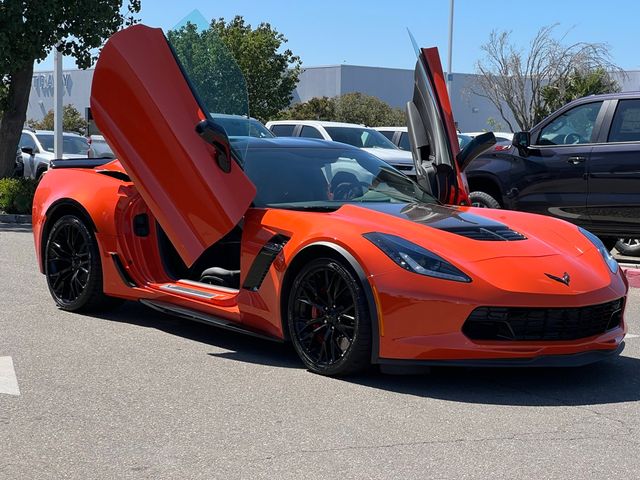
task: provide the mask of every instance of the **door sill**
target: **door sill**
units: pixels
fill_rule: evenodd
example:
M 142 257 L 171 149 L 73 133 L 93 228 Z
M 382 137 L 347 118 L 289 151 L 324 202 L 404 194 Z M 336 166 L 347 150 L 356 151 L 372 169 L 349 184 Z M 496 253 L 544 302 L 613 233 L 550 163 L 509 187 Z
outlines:
M 154 300 L 142 299 L 139 302 L 149 307 L 166 314 L 175 315 L 180 317 L 232 331 L 252 336 L 258 338 L 275 342 L 282 343 L 282 339 L 266 335 L 229 320 L 212 315 L 188 308 L 164 302 Z

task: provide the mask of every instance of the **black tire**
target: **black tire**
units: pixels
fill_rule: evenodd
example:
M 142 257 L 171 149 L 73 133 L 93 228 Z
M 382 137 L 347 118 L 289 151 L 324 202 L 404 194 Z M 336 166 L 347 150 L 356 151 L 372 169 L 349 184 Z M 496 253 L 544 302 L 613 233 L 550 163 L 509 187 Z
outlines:
M 364 290 L 351 271 L 340 262 L 331 258 L 318 258 L 308 263 L 297 275 L 293 282 L 288 301 L 287 320 L 290 337 L 296 351 L 304 364 L 310 371 L 327 376 L 345 376 L 362 371 L 370 366 L 372 331 Z
M 74 215 L 65 215 L 56 221 L 51 229 L 47 238 L 44 253 L 44 261 L 45 273 L 49 290 L 58 307 L 63 310 L 76 312 L 85 311 L 98 311 L 110 309 L 122 303 L 121 299 L 106 296 L 102 290 L 103 280 L 101 263 L 99 251 L 95 237 L 91 231 L 80 218 Z
M 485 192 L 479 191 L 475 191 L 470 193 L 469 198 L 470 196 L 471 205 L 475 207 L 483 208 L 487 208 L 500 209 L 501 207 L 500 203 L 492 196 Z
M 615 247 L 618 252 L 624 255 L 629 256 L 640 256 L 640 238 L 621 238 L 616 242 Z

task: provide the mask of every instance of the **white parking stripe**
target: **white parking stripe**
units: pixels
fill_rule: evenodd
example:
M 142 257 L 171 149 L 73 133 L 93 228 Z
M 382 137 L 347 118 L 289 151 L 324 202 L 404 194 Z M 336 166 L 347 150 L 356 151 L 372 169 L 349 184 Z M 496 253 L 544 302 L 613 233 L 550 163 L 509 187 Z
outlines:
M 634 334 L 626 334 L 625 339 L 629 339 L 636 338 L 640 337 L 640 335 Z
M 19 389 L 11 356 L 6 356 L 4 357 L 0 357 L 0 394 L 20 395 Z

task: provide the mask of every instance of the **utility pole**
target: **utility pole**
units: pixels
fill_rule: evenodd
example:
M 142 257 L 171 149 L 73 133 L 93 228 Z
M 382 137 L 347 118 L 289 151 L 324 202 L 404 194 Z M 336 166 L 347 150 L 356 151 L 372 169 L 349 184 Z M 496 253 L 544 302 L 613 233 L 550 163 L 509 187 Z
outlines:
M 454 6 L 454 0 L 450 0 L 449 30 L 448 53 L 447 79 L 446 83 L 447 85 L 447 90 L 449 91 L 449 95 L 451 95 L 452 66 L 452 54 L 453 32 Z
M 60 44 L 55 47 L 54 54 L 54 155 L 56 159 L 62 158 L 63 152 L 63 75 L 62 54 L 58 48 Z

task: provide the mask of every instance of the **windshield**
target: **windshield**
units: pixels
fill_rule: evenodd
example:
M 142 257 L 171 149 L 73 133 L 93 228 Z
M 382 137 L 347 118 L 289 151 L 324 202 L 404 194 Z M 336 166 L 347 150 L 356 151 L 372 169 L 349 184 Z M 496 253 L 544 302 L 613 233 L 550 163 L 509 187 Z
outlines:
M 345 204 L 353 204 L 374 202 L 395 203 L 436 203 L 435 199 L 424 191 L 415 183 L 401 173 L 367 152 L 351 149 L 329 148 L 280 147 L 276 148 L 249 148 L 250 158 L 245 160 L 244 165 L 245 173 L 258 189 L 253 206 L 301 210 L 333 211 Z
M 215 112 L 212 116 L 214 120 L 224 128 L 228 136 L 249 136 L 257 138 L 272 138 L 276 136 L 261 123 L 255 119 L 247 119 L 246 117 L 238 116 L 230 116 L 216 115 Z
M 63 135 L 63 154 L 80 155 L 86 155 L 89 148 L 89 144 L 85 138 L 80 136 L 71 136 Z M 54 134 L 36 134 L 36 137 L 46 152 L 54 153 Z
M 344 143 L 360 148 L 373 148 L 398 149 L 394 144 L 378 131 L 369 128 L 361 127 L 325 127 L 325 129 L 333 141 Z

